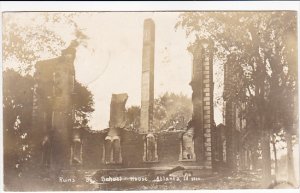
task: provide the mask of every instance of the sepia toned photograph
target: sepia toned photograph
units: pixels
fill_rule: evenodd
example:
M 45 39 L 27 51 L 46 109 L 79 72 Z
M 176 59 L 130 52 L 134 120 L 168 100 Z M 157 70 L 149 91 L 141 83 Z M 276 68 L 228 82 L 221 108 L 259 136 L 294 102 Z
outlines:
M 298 71 L 297 11 L 275 11 L 187 11 L 119 12 L 115 11 L 99 12 L 2 12 L 3 149 L 3 167 L 4 191 L 90 191 L 113 190 L 186 190 L 267 189 L 299 189 Z

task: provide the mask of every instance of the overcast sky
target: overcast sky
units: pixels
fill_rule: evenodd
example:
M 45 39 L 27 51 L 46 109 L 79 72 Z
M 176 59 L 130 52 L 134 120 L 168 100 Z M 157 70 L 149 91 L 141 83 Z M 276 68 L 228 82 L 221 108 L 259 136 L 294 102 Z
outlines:
M 106 12 L 86 13 L 82 12 L 76 21 L 78 26 L 89 37 L 87 48 L 80 46 L 77 50 L 77 56 L 75 60 L 76 79 L 88 87 L 94 95 L 95 107 L 95 112 L 93 112 L 90 123 L 92 129 L 102 129 L 108 127 L 110 111 L 110 101 L 112 93 L 127 93 L 129 96 L 126 107 L 133 105 L 140 105 L 141 91 L 142 41 L 143 43 L 143 23 L 146 18 L 152 18 L 155 23 L 155 34 L 156 38 L 155 43 L 155 98 L 167 92 L 181 93 L 191 97 L 192 91 L 189 83 L 191 79 L 192 59 L 192 55 L 187 52 L 188 41 L 185 36 L 185 32 L 180 29 L 176 31 L 174 27 L 178 19 L 180 13 L 172 12 Z M 34 25 L 34 22 L 43 22 L 39 19 L 39 13 L 21 13 L 17 17 L 23 25 Z M 62 25 L 55 25 L 51 28 L 64 39 L 68 42 L 73 38 L 70 29 Z M 215 108 L 215 119 L 217 124 L 222 122 L 221 112 Z M 222 90 L 215 88 L 220 96 Z
M 128 93 L 129 97 L 126 106 L 136 105 L 140 105 L 141 91 L 141 76 L 143 36 L 143 23 L 145 18 L 151 18 L 154 20 L 156 29 L 155 54 L 155 98 L 167 91 L 178 93 L 182 92 L 190 97 L 191 89 L 188 84 L 190 80 L 191 70 L 191 56 L 186 50 L 187 42 L 183 31 L 175 32 L 174 27 L 178 14 L 172 13 L 101 13 L 87 21 L 87 34 L 90 38 L 89 44 L 93 44 L 95 50 L 94 54 L 83 49 L 78 49 L 77 57 L 75 63 L 77 79 L 88 86 L 93 92 L 95 99 L 95 111 L 91 122 L 92 128 L 103 128 L 108 126 L 110 107 L 110 100 L 112 93 Z
M 76 71 L 76 76 L 79 81 L 88 86 L 94 95 L 95 101 L 95 111 L 92 116 L 91 124 L 93 129 L 101 129 L 108 126 L 110 107 L 110 99 L 112 93 L 128 93 L 129 97 L 126 106 L 136 105 L 140 105 L 141 89 L 142 44 L 143 36 L 143 23 L 146 18 L 152 18 L 155 23 L 155 33 L 156 37 L 155 44 L 155 98 L 166 92 L 182 93 L 190 97 L 192 93 L 189 83 L 191 79 L 192 59 L 191 54 L 187 52 L 188 41 L 185 36 L 185 32 L 181 30 L 175 31 L 174 27 L 177 21 L 179 13 L 171 13 L 145 12 L 143 13 L 99 13 L 95 14 L 87 20 L 83 18 L 82 25 L 90 39 L 88 43 L 94 50 L 94 52 L 79 47 L 75 63 Z M 216 111 L 218 117 L 216 117 L 218 123 L 222 122 L 222 117 L 219 116 L 220 112 Z

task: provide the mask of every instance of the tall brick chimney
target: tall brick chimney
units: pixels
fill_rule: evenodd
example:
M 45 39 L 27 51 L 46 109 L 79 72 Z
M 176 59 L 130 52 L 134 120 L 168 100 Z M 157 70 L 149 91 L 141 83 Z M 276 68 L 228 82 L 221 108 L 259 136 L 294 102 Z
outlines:
M 144 22 L 143 46 L 142 65 L 142 78 L 141 101 L 141 116 L 140 121 L 141 125 L 140 128 L 140 133 L 145 133 L 152 132 L 153 115 L 154 95 L 154 61 L 155 39 L 155 25 L 153 20 L 151 19 L 146 19 Z

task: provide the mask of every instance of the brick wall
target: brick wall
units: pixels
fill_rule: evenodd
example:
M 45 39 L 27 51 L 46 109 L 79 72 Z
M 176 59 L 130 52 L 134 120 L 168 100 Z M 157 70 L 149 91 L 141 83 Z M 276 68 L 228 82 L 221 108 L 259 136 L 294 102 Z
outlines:
M 195 150 L 197 161 L 179 161 L 180 153 L 181 153 L 180 146 L 182 138 L 182 132 L 166 132 L 160 133 L 156 135 L 157 142 L 157 146 L 158 162 L 143 162 L 144 150 L 144 146 L 145 134 L 140 134 L 136 132 L 124 130 L 120 133 L 121 137 L 121 144 L 122 164 L 103 164 L 103 152 L 104 142 L 107 132 L 97 133 L 92 133 L 86 132 L 83 137 L 83 163 L 82 167 L 85 169 L 97 169 L 134 168 L 144 168 L 174 166 L 200 166 L 204 165 L 203 158 L 199 153 L 199 151 Z

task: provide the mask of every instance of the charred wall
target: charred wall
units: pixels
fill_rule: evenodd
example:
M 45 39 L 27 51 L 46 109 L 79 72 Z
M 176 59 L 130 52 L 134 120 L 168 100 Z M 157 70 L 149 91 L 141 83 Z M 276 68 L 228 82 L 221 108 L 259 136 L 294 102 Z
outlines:
M 86 132 L 83 137 L 83 163 L 82 167 L 85 169 L 106 169 L 129 168 L 141 168 L 162 167 L 179 166 L 177 165 L 186 166 L 205 166 L 205 157 L 201 157 L 202 153 L 197 149 L 195 150 L 197 159 L 194 161 L 184 161 L 180 160 L 182 134 L 184 132 L 163 132 L 155 134 L 157 141 L 157 147 L 158 161 L 150 162 L 144 161 L 143 158 L 144 154 L 145 138 L 146 135 L 133 131 L 123 130 L 119 133 L 121 137 L 121 148 L 122 162 L 117 164 L 113 163 L 106 164 L 104 161 L 105 152 L 105 139 L 109 132 L 94 133 Z

